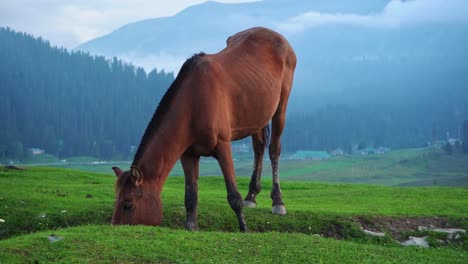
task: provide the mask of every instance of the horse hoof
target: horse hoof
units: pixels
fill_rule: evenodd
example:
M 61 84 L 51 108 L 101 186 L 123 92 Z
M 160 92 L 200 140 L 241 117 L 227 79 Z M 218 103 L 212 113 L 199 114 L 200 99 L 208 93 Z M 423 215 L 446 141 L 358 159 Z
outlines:
M 273 214 L 284 215 L 287 213 L 284 205 L 274 205 L 272 208 L 272 212 Z
M 198 230 L 198 229 L 196 224 L 191 222 L 187 222 L 189 223 L 186 223 L 186 229 L 189 231 L 194 231 Z
M 256 203 L 248 200 L 244 200 L 243 203 L 243 207 L 246 208 L 256 208 Z

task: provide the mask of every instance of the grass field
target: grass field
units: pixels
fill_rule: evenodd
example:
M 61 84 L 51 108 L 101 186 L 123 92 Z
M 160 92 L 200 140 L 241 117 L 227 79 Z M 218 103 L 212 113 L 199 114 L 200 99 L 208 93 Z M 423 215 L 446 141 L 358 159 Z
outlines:
M 368 184 L 390 186 L 468 186 L 468 155 L 456 154 L 448 155 L 441 150 L 433 149 L 406 149 L 394 151 L 381 155 L 357 156 L 358 155 L 339 157 L 321 161 L 305 160 L 281 160 L 280 165 L 281 179 L 320 182 Z M 130 166 L 129 162 L 117 163 L 104 164 L 66 165 L 64 167 L 78 170 L 105 173 L 111 173 L 110 167 L 115 165 L 126 169 Z M 216 160 L 208 159 L 202 159 L 200 167 L 200 176 L 222 175 Z M 236 175 L 243 177 L 250 177 L 252 170 L 252 161 L 244 159 L 235 160 Z M 268 160 L 264 160 L 264 178 L 271 178 L 271 168 Z M 183 170 L 178 163 L 172 171 L 171 175 L 183 175 Z
M 359 227 L 364 222 L 377 228 L 382 221 L 418 221 L 422 219 L 441 219 L 452 227 L 468 229 L 468 189 L 448 187 L 390 187 L 366 185 L 333 184 L 286 180 L 282 182 L 284 199 L 289 213 L 285 216 L 272 215 L 269 194 L 272 178 L 264 177 L 263 184 L 264 188 L 258 199 L 258 208 L 245 210 L 246 219 L 252 233 L 244 234 L 238 233 L 238 224 L 226 200 L 226 193 L 222 177 L 202 177 L 199 182 L 199 232 L 188 232 L 183 230 L 185 218 L 184 199 L 184 178 L 179 176 L 170 176 L 163 190 L 164 216 L 162 227 L 109 227 L 114 197 L 113 186 L 115 178 L 110 172 L 106 174 L 45 167 L 32 167 L 22 171 L 14 170 L 0 172 L 0 239 L 0 263 L 18 262 L 60 263 L 81 262 L 133 263 L 138 262 L 239 262 L 243 263 L 258 262 L 266 263 L 271 262 L 380 263 L 466 263 L 468 259 L 465 234 L 451 243 L 438 243 L 441 234 L 427 232 L 407 231 L 400 233 L 401 238 L 416 234 L 430 236 L 431 248 L 425 249 L 399 246 L 390 229 L 381 229 L 386 233 L 385 237 L 368 237 Z M 241 194 L 246 194 L 249 179 L 240 177 L 238 181 Z M 53 235 L 64 238 L 54 243 L 48 242 L 47 236 Z
M 137 227 L 84 226 L 59 230 L 53 232 L 64 239 L 55 243 L 49 243 L 46 237 L 52 232 L 41 232 L 25 237 L 19 237 L 1 242 L 0 257 L 5 263 L 26 262 L 47 263 L 51 262 L 70 263 L 467 263 L 466 251 L 447 249 L 422 249 L 359 243 L 329 239 L 303 234 L 277 233 L 273 232 L 256 234 L 224 233 L 218 232 L 201 232 L 193 233 L 165 228 Z

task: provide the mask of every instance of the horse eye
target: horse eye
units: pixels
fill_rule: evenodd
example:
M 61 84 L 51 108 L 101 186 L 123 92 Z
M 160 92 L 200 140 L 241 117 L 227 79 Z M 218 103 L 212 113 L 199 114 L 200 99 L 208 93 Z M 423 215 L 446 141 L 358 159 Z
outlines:
M 133 208 L 133 204 L 131 203 L 124 203 L 124 205 L 123 206 L 125 210 L 129 210 Z

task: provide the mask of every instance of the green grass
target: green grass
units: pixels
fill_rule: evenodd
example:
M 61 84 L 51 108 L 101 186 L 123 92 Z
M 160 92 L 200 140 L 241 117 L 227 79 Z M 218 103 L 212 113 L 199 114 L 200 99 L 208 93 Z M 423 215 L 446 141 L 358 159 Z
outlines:
M 332 184 L 286 181 L 282 182 L 283 195 L 289 214 L 284 217 L 270 215 L 271 201 L 269 197 L 270 180 L 263 180 L 263 190 L 257 198 L 258 206 L 255 210 L 246 208 L 246 216 L 250 228 L 255 231 L 279 231 L 300 232 L 306 230 L 313 223 L 314 232 L 320 233 L 330 221 L 337 221 L 344 217 L 377 215 L 382 216 L 443 216 L 457 218 L 468 216 L 468 188 L 433 187 L 405 188 L 384 187 L 364 185 Z M 7 170 L 0 175 L 0 183 L 2 190 L 0 197 L 0 217 L 6 221 L 0 227 L 0 238 L 22 233 L 59 227 L 74 226 L 82 224 L 94 224 L 109 223 L 114 199 L 113 185 L 116 176 L 44 167 L 37 167 L 22 171 Z M 222 177 L 202 177 L 199 182 L 199 225 L 202 230 L 217 231 L 236 231 L 238 227 L 234 216 L 226 200 L 226 193 Z M 170 227 L 183 228 L 185 219 L 184 196 L 184 177 L 171 176 L 164 187 L 163 198 L 165 213 L 164 225 Z M 248 179 L 241 177 L 238 181 L 240 191 L 244 196 L 248 189 Z
M 382 155 L 354 156 L 344 157 L 321 161 L 305 162 L 302 166 L 294 164 L 282 164 L 282 177 L 293 180 L 309 180 L 325 182 L 360 183 L 391 186 L 453 186 L 468 185 L 468 155 L 457 153 L 453 155 L 448 155 L 441 150 L 433 149 L 406 149 L 390 152 Z
M 81 227 L 57 230 L 53 232 L 42 232 L 27 236 L 20 237 L 0 242 L 0 258 L 7 262 L 26 262 L 47 263 L 51 262 L 66 263 L 184 263 L 343 263 L 465 263 L 468 259 L 466 252 L 448 249 L 425 249 L 365 244 L 327 239 L 311 235 L 299 234 L 277 233 L 273 232 L 257 234 L 223 233 L 217 232 L 190 232 L 165 228 L 139 227 L 82 226 Z M 64 239 L 54 243 L 49 243 L 46 237 L 52 233 Z
M 448 155 L 441 150 L 433 149 L 407 149 L 394 151 L 381 155 L 357 156 L 358 155 L 333 158 L 328 160 L 317 161 L 309 160 L 291 160 L 285 159 L 280 161 L 280 171 L 281 179 L 305 181 L 341 183 L 353 183 L 392 186 L 468 186 L 468 155 L 463 155 L 459 153 Z M 94 164 L 80 164 L 64 165 L 68 168 L 79 170 L 103 173 L 111 173 L 110 166 L 129 167 L 129 162 L 122 163 Z M 221 175 L 219 167 L 216 161 L 212 159 L 202 159 L 200 167 L 200 176 Z M 250 177 L 252 170 L 252 161 L 243 158 L 235 161 L 236 173 L 239 177 Z M 265 159 L 263 177 L 267 179 L 271 179 L 271 169 L 269 161 Z M 179 162 L 172 171 L 170 175 L 183 175 L 183 171 Z
M 170 176 L 163 190 L 164 216 L 162 228 L 146 227 L 111 227 L 109 223 L 113 208 L 115 175 L 110 171 L 106 174 L 47 167 L 30 167 L 23 171 L 14 170 L 0 171 L 0 219 L 4 220 L 0 225 L 0 263 L 19 262 L 103 262 L 112 263 L 157 262 L 239 262 L 243 263 L 258 262 L 323 262 L 374 263 L 378 262 L 425 263 L 431 262 L 446 263 L 467 263 L 466 235 L 462 239 L 462 244 L 446 245 L 437 245 L 437 235 L 431 236 L 431 243 L 437 247 L 427 249 L 405 248 L 395 243 L 388 235 L 382 239 L 365 236 L 356 222 L 357 218 L 371 219 L 375 217 L 442 217 L 459 227 L 468 229 L 468 189 L 448 187 L 392 187 L 345 184 L 332 184 L 282 180 L 283 197 L 288 211 L 286 216 L 272 215 L 270 197 L 271 177 L 263 177 L 263 190 L 257 198 L 258 207 L 254 209 L 245 208 L 247 224 L 253 233 L 247 234 L 238 233 L 238 226 L 234 214 L 227 203 L 224 182 L 221 176 L 203 177 L 199 179 L 199 232 L 191 233 L 183 230 L 185 219 L 184 196 L 184 179 L 180 176 Z M 347 167 L 349 162 L 368 162 L 342 160 L 337 166 L 322 165 L 320 171 L 334 170 L 340 167 Z M 239 192 L 246 195 L 249 179 L 238 177 Z M 64 239 L 52 244 L 48 242 L 46 236 L 52 234 L 60 236 Z M 318 237 L 314 234 L 342 239 L 340 240 Z

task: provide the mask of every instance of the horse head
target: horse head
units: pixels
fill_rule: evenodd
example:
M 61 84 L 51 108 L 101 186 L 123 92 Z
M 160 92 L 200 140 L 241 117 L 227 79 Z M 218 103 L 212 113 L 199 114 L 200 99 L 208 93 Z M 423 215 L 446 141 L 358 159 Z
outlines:
M 145 180 L 143 173 L 139 168 L 132 166 L 130 170 L 125 172 L 116 166 L 112 168 L 117 177 L 116 188 L 116 200 L 112 220 L 113 225 L 125 224 L 130 225 L 148 225 L 155 226 L 160 224 L 162 219 L 162 210 L 161 201 L 159 193 L 155 191 L 151 184 Z

